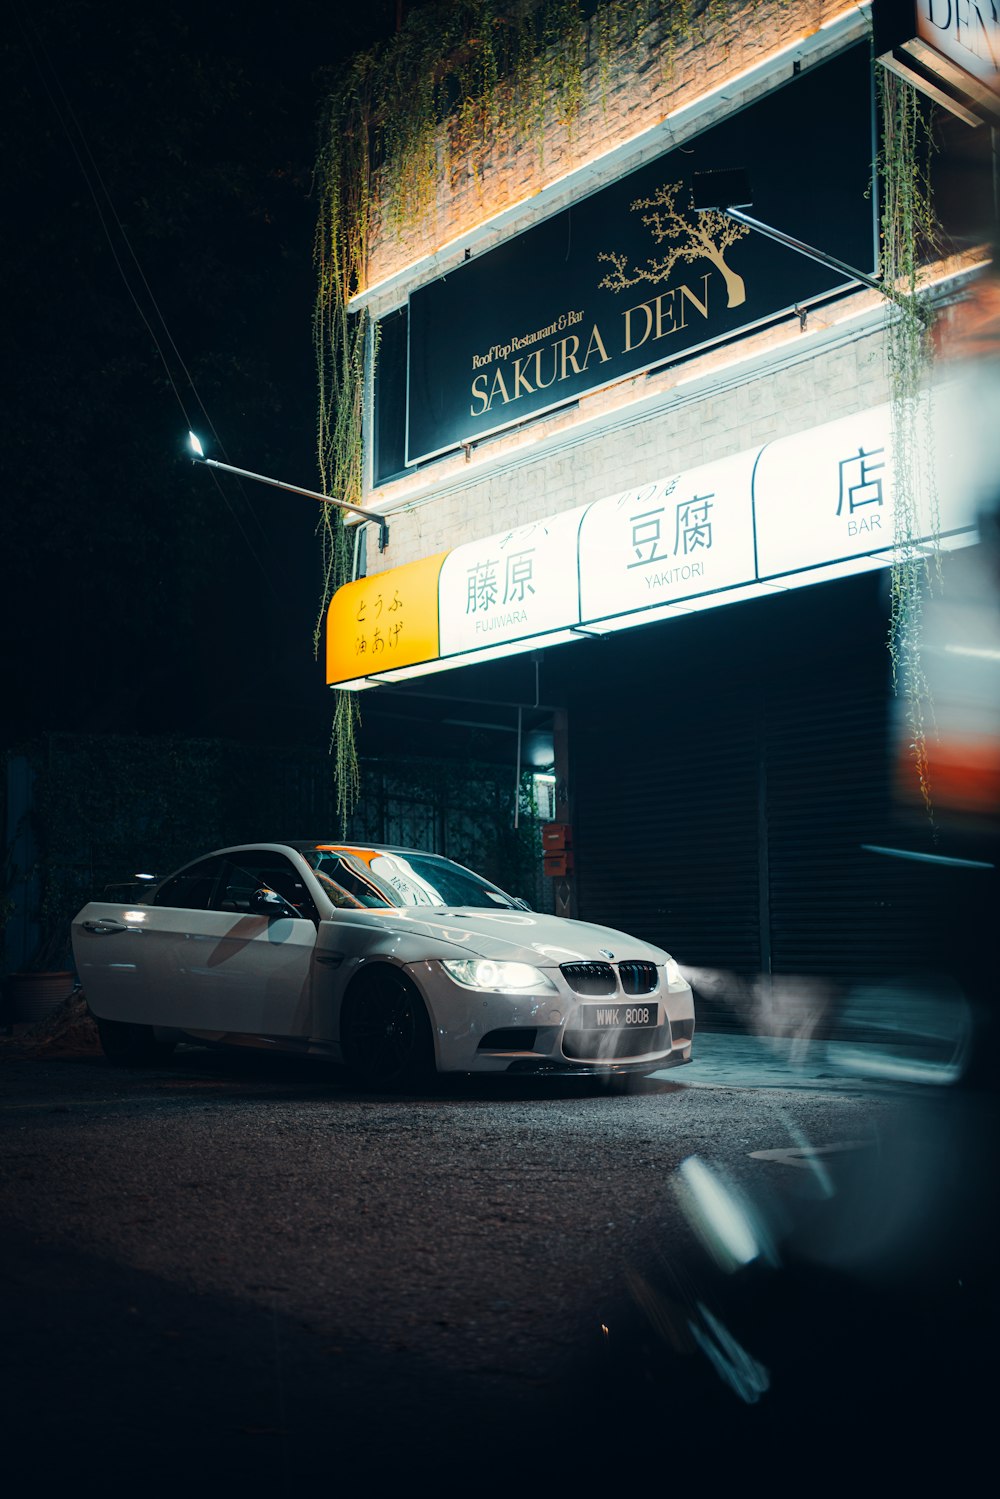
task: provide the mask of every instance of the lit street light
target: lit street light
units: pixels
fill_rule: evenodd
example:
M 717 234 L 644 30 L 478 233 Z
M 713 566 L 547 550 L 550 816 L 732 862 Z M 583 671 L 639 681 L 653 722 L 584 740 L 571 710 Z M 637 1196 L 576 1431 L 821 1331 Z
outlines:
M 388 522 L 384 516 L 349 502 L 266 476 L 206 457 L 202 443 L 193 431 L 189 431 L 189 444 L 193 461 L 277 488 L 313 499 L 324 504 L 331 504 L 359 515 L 364 520 L 377 522 L 379 526 L 379 550 L 384 551 L 388 545 Z

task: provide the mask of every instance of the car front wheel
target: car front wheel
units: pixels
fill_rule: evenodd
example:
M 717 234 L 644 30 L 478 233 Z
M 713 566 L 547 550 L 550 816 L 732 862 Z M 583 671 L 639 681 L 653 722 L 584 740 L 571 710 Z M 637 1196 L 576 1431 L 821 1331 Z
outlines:
M 412 984 L 401 974 L 390 968 L 378 968 L 363 974 L 357 979 L 345 998 L 341 1024 L 341 1039 L 345 1062 L 358 1080 L 370 1088 L 393 1089 L 425 1081 L 434 1071 L 433 1042 L 429 1020 L 422 999 Z
M 174 1049 L 174 1042 L 157 1040 L 152 1026 L 102 1019 L 95 1017 L 101 1046 L 105 1056 L 113 1065 L 141 1067 L 155 1065 L 166 1060 Z

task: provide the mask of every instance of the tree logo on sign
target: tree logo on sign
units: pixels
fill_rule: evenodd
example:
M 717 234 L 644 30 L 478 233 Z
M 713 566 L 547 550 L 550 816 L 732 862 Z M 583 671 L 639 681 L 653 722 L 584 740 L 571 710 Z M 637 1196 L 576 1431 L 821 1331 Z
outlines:
M 716 209 L 685 212 L 676 206 L 682 183 L 662 184 L 649 198 L 638 199 L 631 204 L 631 211 L 642 213 L 642 223 L 650 232 L 656 245 L 665 247 L 661 254 L 650 256 L 644 263 L 630 266 L 627 254 L 614 251 L 599 253 L 598 258 L 612 267 L 598 285 L 616 292 L 647 282 L 655 285 L 668 281 L 676 265 L 706 259 L 722 274 L 727 290 L 727 307 L 741 306 L 747 297 L 744 279 L 727 264 L 725 252 L 748 233 L 748 228 Z

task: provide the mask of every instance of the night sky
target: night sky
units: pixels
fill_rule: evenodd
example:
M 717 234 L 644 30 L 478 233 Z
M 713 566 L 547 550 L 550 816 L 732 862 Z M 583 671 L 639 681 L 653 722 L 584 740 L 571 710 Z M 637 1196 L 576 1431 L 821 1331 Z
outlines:
M 332 704 L 311 646 L 320 588 L 315 504 L 192 466 L 183 443 L 189 423 L 211 442 L 213 456 L 311 488 L 319 486 L 315 455 L 315 387 L 311 334 L 317 121 L 331 80 L 345 57 L 394 30 L 397 0 L 373 0 L 363 8 L 317 0 L 207 5 L 181 0 L 146 8 L 127 0 L 41 0 L 30 5 L 10 5 L 2 52 L 8 110 L 3 437 L 4 743 L 15 746 L 47 730 L 211 736 L 326 743 Z
M 46 731 L 205 736 L 327 745 L 333 705 L 311 643 L 321 589 L 315 503 L 192 465 L 185 433 L 192 424 L 222 460 L 311 488 L 320 487 L 315 455 L 316 395 L 311 337 L 317 124 L 331 82 L 351 54 L 391 35 L 411 0 L 371 0 L 363 7 L 327 0 L 208 4 L 177 0 L 146 8 L 127 0 L 13 0 L 0 49 L 9 119 L 6 134 L 7 231 L 2 241 L 6 303 L 3 441 L 4 544 L 2 549 L 4 745 L 20 745 Z M 960 206 L 976 197 L 945 149 L 943 179 Z

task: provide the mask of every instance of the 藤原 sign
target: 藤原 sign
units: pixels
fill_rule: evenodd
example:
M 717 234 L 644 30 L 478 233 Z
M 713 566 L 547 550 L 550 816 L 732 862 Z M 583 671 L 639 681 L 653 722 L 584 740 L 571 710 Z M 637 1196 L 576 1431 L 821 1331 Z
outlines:
M 448 656 L 538 635 L 579 624 L 579 592 L 576 573 L 577 535 L 583 510 L 575 510 L 457 548 L 447 555 L 440 575 L 440 655 Z

